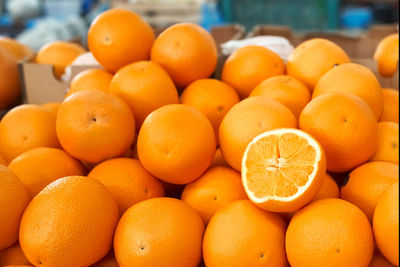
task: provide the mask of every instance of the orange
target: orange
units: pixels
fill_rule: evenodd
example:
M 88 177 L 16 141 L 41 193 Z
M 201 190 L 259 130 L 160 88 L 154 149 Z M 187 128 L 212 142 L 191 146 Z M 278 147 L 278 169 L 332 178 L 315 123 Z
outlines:
M 399 122 L 399 94 L 397 90 L 393 89 L 389 89 L 385 88 L 387 89 L 382 89 L 383 101 L 383 109 L 382 114 L 380 118 L 380 121 L 386 121 Z
M 144 122 L 138 136 L 137 146 L 139 158 L 144 167 L 155 176 L 164 181 L 177 184 L 186 184 L 195 180 L 209 167 L 213 159 L 216 148 L 215 137 L 211 123 L 202 113 L 195 108 L 180 104 L 172 104 L 160 108 L 151 113 Z
M 169 198 L 153 198 L 139 203 L 128 209 L 121 219 L 116 230 L 114 240 L 114 249 L 116 258 L 119 266 L 123 267 L 130 266 L 145 267 L 149 266 L 166 267 L 174 266 L 177 267 L 197 267 L 201 258 L 201 245 L 204 228 L 203 222 L 198 214 L 188 205 L 184 202 L 180 200 Z
M 101 69 L 89 69 L 84 71 L 83 71 L 78 74 L 72 79 L 69 90 L 66 96 L 67 97 L 72 94 L 79 91 L 86 90 L 100 90 L 105 92 L 109 92 L 109 86 L 113 77 L 111 73 Z
M 223 157 L 221 150 L 218 148 L 215 153 L 214 158 L 212 162 L 210 167 L 223 166 L 227 166 L 225 167 L 229 166 Z
M 203 254 L 206 267 L 246 267 L 250 266 L 255 267 L 261 266 L 270 267 L 280 267 L 287 266 L 284 247 L 285 231 L 285 224 L 279 215 L 262 210 L 255 206 L 249 200 L 240 200 L 227 205 L 216 212 L 209 222 L 204 236 L 203 245 Z
M 239 96 L 233 88 L 223 82 L 213 79 L 200 79 L 190 84 L 183 92 L 180 99 L 181 103 L 187 105 L 194 107 L 200 111 L 209 119 L 213 126 L 216 134 L 216 138 L 218 139 L 218 132 L 220 124 L 223 118 L 230 109 L 233 106 L 239 102 Z
M 101 260 L 93 265 L 91 266 L 94 267 L 119 267 L 119 266 L 113 254 L 114 253 L 110 253 Z
M 147 116 L 153 111 L 160 107 L 169 104 L 176 104 L 179 102 L 178 97 L 178 93 L 173 82 L 165 70 L 155 63 L 148 61 L 141 61 L 126 66 L 119 70 L 115 75 L 110 85 L 110 92 L 122 98 L 130 107 L 134 115 L 138 130 Z
M 368 105 L 361 99 L 354 95 L 342 93 L 328 93 L 315 98 L 303 109 L 299 119 L 299 124 L 300 128 L 315 137 L 321 144 L 326 153 L 327 161 L 327 170 L 335 172 L 342 172 L 350 170 L 368 160 L 374 153 L 377 147 L 377 139 L 378 125 L 375 117 Z
M 244 98 L 248 96 L 256 86 L 266 79 L 274 76 L 283 75 L 285 71 L 284 61 L 275 53 L 267 48 L 253 45 L 249 45 L 238 49 L 230 55 L 224 64 L 221 76 L 222 81 L 230 85 L 237 90 L 241 98 Z
M 227 167 L 214 167 L 206 171 L 200 178 L 193 182 L 188 184 L 183 191 L 181 199 L 190 205 L 202 217 L 203 221 L 207 224 L 216 211 L 230 203 L 236 201 L 236 200 L 247 199 L 246 193 L 244 191 L 241 181 L 241 177 L 239 173 Z
M 154 34 L 152 28 L 139 16 L 134 12 L 124 9 L 116 8 L 107 11 L 97 16 L 90 26 L 88 33 L 88 45 L 90 50 L 99 63 L 107 70 L 111 72 L 115 72 L 126 65 L 137 61 L 150 59 L 150 52 L 154 39 Z
M 115 201 L 104 185 L 94 179 L 80 176 L 69 176 L 57 180 L 49 185 L 37 195 L 33 199 L 26 209 L 21 221 L 19 237 L 20 245 L 28 260 L 36 266 L 88 266 L 95 263 L 106 255 L 111 246 L 114 231 L 118 221 L 118 208 Z
M 261 96 L 257 96 L 246 99 L 233 106 L 230 111 L 226 114 L 220 125 L 219 134 L 220 148 L 224 158 L 229 165 L 238 171 L 241 171 L 241 165 L 242 157 L 247 145 L 253 138 L 259 134 L 272 129 L 281 128 L 296 128 L 297 124 L 297 120 L 290 110 L 282 104 L 275 100 Z
M 42 148 L 33 149 L 23 153 L 10 162 L 9 167 L 20 179 L 32 196 L 36 195 L 45 187 L 52 182 L 62 177 L 78 175 L 85 175 L 86 171 L 80 162 L 72 157 L 61 149 L 51 148 L 46 148 L 42 147 Z
M 242 161 L 242 182 L 247 195 L 256 205 L 266 210 L 276 212 L 291 212 L 297 210 L 307 204 L 315 197 L 322 185 L 325 176 L 326 168 L 326 161 L 324 152 L 321 146 L 313 137 L 302 131 L 295 129 L 277 129 L 262 133 L 254 138 L 247 147 L 244 153 Z
M 349 175 L 349 180 L 341 189 L 341 198 L 354 204 L 360 208 L 367 216 L 371 221 L 372 219 L 376 205 L 379 199 L 388 187 L 399 180 L 399 166 L 393 163 L 376 161 L 377 162 L 369 162 L 362 165 L 353 170 Z
M 383 109 L 383 98 L 380 84 L 373 72 L 364 66 L 352 63 L 346 63 L 331 69 L 318 81 L 313 92 L 313 98 L 317 97 L 322 94 L 338 92 L 349 93 L 356 95 L 365 101 L 370 107 L 377 119 L 381 116 Z
M 395 33 L 385 37 L 385 38 L 380 41 L 375 51 L 374 55 L 374 59 L 378 64 L 378 70 L 381 75 L 385 77 L 389 77 L 394 75 L 398 67 L 399 55 L 399 33 Z
M 13 245 L 9 247 L 6 249 L 0 251 L 0 266 L 15 265 L 19 265 L 30 264 L 29 262 L 22 251 L 20 246 L 18 242 Z
M 333 67 L 337 65 L 350 62 L 349 57 L 343 49 L 334 43 L 326 39 L 319 38 L 315 38 L 306 41 L 298 45 L 293 51 L 289 57 L 287 64 L 287 74 L 298 79 L 304 83 L 312 90 L 322 76 Z
M 21 43 L 14 39 L 6 37 L 7 36 L 0 36 L 0 47 L 4 48 L 5 49 L 15 57 L 18 61 L 31 58 L 34 54 L 34 51 L 27 46 Z
M 135 120 L 127 104 L 119 98 L 111 94 L 97 90 L 86 90 L 75 93 L 64 100 L 58 112 L 56 124 L 57 135 L 63 148 L 74 157 L 88 162 L 95 163 L 100 162 L 106 159 L 116 157 L 128 150 L 133 142 L 135 135 Z
M 122 214 L 131 206 L 141 201 L 152 198 L 164 196 L 164 190 L 161 182 L 154 177 L 144 169 L 138 159 L 119 158 L 108 160 L 101 163 L 92 169 L 88 176 L 97 180 L 104 184 L 116 200 L 119 206 L 120 214 Z
M 185 87 L 196 80 L 210 77 L 216 68 L 217 60 L 217 47 L 215 41 L 209 33 L 198 25 L 190 23 L 178 23 L 166 29 L 159 35 L 155 41 L 151 51 L 151 60 L 164 68 L 178 87 Z
M 323 199 L 328 198 L 339 198 L 340 194 L 339 186 L 338 185 L 334 179 L 327 173 L 326 173 L 323 180 L 322 185 L 320 189 L 313 199 L 312 202 Z
M 377 148 L 375 153 L 370 160 L 373 161 L 385 161 L 392 162 L 399 165 L 399 124 L 394 122 L 379 122 L 378 125 L 378 143 Z
M 297 212 L 290 222 L 286 234 L 286 252 L 290 265 L 294 267 L 332 266 L 353 267 L 363 267 L 368 266 L 372 258 L 374 249 L 374 241 L 371 226 L 367 218 L 363 212 L 354 205 L 346 201 L 335 198 L 330 198 L 314 202 Z
M 4 266 L 7 267 L 32 267 L 32 265 L 6 265 L 8 266 Z
M 280 75 L 265 80 L 255 87 L 249 96 L 264 96 L 269 97 L 276 100 L 280 102 L 290 109 L 297 118 L 298 118 L 302 110 L 311 99 L 311 94 L 308 88 L 301 82 L 295 78 L 285 75 Z
M 6 165 L 8 165 L 4 158 L 0 155 L 0 165 L 8 166 Z
M 377 252 L 376 252 L 369 266 L 370 267 L 396 267 L 390 263 L 381 253 Z
M 59 108 L 61 104 L 60 102 L 50 102 L 48 103 L 42 104 L 41 107 L 51 112 L 56 116 L 58 112 Z
M 399 181 L 390 186 L 383 194 L 379 200 L 376 206 L 373 218 L 373 229 L 376 242 L 379 249 L 385 257 L 387 259 L 393 264 L 397 266 L 399 265 Z
M 62 41 L 56 41 L 47 44 L 40 49 L 36 55 L 36 62 L 40 64 L 49 64 L 54 65 L 54 69 L 56 77 L 60 78 L 64 72 L 66 67 L 72 63 L 77 57 L 85 52 L 85 49 L 79 45 L 74 43 Z
M 0 87 L 0 110 L 8 107 L 15 103 L 20 95 L 20 84 L 18 70 L 17 60 L 5 49 L 0 46 L 0 81 L 1 79 Z
M 18 240 L 19 222 L 24 211 L 30 200 L 30 196 L 28 192 L 17 176 L 8 168 L 0 164 L 0 180 L 1 178 L 0 188 L 0 250 L 4 249 L 10 246 Z
M 60 147 L 59 142 L 57 138 L 55 125 L 56 117 L 53 113 L 39 106 L 25 104 L 12 109 L 2 118 L 0 126 L 0 152 L 8 162 L 12 161 L 14 158 L 23 153 L 34 148 L 43 147 Z

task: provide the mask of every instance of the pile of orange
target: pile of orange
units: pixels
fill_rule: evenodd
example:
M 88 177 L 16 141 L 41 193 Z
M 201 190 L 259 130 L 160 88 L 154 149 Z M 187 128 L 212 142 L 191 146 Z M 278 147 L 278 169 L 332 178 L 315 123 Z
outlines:
M 91 24 L 88 35 L 88 48 L 103 68 L 84 71 L 75 77 L 63 102 L 18 106 L 11 109 L 0 121 L 0 266 L 34 266 L 57 267 L 95 266 L 180 267 L 285 267 L 340 266 L 344 267 L 399 266 L 399 161 L 398 90 L 382 89 L 373 71 L 352 62 L 341 47 L 326 39 L 312 39 L 298 45 L 285 63 L 279 55 L 265 47 L 251 46 L 240 48 L 228 57 L 223 67 L 221 80 L 213 76 L 217 63 L 217 47 L 210 34 L 196 24 L 184 23 L 170 26 L 156 38 L 150 26 L 134 12 L 114 8 L 98 16 Z M 0 40 L 0 108 L 8 106 L 18 97 L 19 85 L 15 76 L 17 60 L 31 55 L 29 50 L 10 41 Z M 55 74 L 60 77 L 71 62 L 86 50 L 78 45 L 66 42 L 54 42 L 43 47 L 36 55 L 36 62 L 55 65 Z M 383 75 L 392 75 L 398 65 L 398 56 L 392 50 L 398 46 L 398 35 L 383 40 L 374 56 Z

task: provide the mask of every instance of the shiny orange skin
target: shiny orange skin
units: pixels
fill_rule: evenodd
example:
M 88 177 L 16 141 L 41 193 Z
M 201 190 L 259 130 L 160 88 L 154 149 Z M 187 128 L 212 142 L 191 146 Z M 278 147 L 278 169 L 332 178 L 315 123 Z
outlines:
M 115 75 L 111 82 L 109 92 L 122 98 L 130 107 L 135 117 L 136 124 L 138 130 L 147 116 L 156 109 L 168 104 L 176 104 L 179 102 L 177 90 L 173 82 L 165 70 L 157 64 L 149 61 L 141 61 L 126 66 L 119 70 Z
M 15 103 L 20 95 L 20 84 L 18 70 L 17 59 L 13 56 L 4 48 L 0 47 L 0 81 L 1 79 L 0 88 L 0 110 L 8 107 Z
M 257 96 L 243 100 L 232 107 L 225 116 L 220 125 L 219 134 L 220 148 L 224 158 L 229 165 L 237 171 L 241 171 L 241 163 L 243 154 L 249 142 L 256 136 L 268 130 L 279 128 L 297 128 L 297 121 L 294 115 L 287 107 L 275 100 L 262 96 Z
M 364 213 L 354 205 L 346 201 L 335 198 L 329 198 L 314 202 L 297 212 L 291 220 L 286 233 L 286 252 L 290 265 L 294 267 L 332 266 L 355 267 L 361 267 L 368 266 L 372 258 L 374 249 L 374 243 L 372 229 L 370 224 Z
M 385 88 L 386 89 L 382 89 L 383 101 L 383 111 L 380 118 L 380 121 L 386 121 L 399 122 L 399 94 L 398 90 Z
M 5 49 L 10 53 L 19 61 L 25 59 L 27 59 L 33 57 L 34 53 L 34 51 L 30 48 L 14 39 L 4 36 L 0 36 L 0 47 L 4 48 Z
M 217 211 L 208 224 L 204 237 L 203 244 L 203 255 L 206 267 L 245 267 L 249 266 L 256 267 L 260 266 L 277 267 L 287 266 L 284 246 L 285 232 L 285 224 L 280 216 L 276 214 L 262 210 L 254 205 L 248 200 L 240 200 L 229 204 Z
M 36 148 L 23 153 L 10 162 L 9 167 L 20 179 L 32 196 L 32 197 L 36 195 L 49 184 L 57 179 L 69 176 L 76 176 L 85 175 L 86 171 L 81 163 L 61 149 L 40 147 L 42 148 Z
M 378 145 L 376 150 L 374 154 L 369 161 L 386 161 L 394 163 L 399 165 L 399 124 L 394 122 L 378 122 Z
M 97 60 L 106 70 L 114 73 L 124 66 L 137 61 L 149 59 L 150 51 L 154 41 L 154 34 L 152 28 L 139 16 L 135 13 L 131 11 L 119 8 L 115 8 L 99 14 L 91 24 L 88 33 L 88 45 L 89 49 Z
M 303 110 L 299 119 L 299 124 L 300 128 L 315 137 L 321 144 L 325 151 L 327 159 L 327 170 L 334 172 L 342 172 L 350 170 L 359 165 L 367 161 L 373 154 L 377 147 L 377 141 L 378 127 L 376 119 L 371 110 L 365 102 L 355 95 L 342 93 L 328 93 L 313 99 Z
M 19 239 L 21 247 L 28 260 L 36 266 L 88 266 L 98 261 L 106 255 L 110 249 L 115 228 L 118 222 L 118 209 L 117 204 L 104 185 L 94 179 L 81 176 L 69 176 L 57 180 L 49 185 L 37 195 L 34 198 L 28 206 L 22 218 L 19 235 Z
M 209 119 L 213 126 L 216 134 L 216 138 L 218 139 L 218 132 L 220 124 L 223 118 L 230 109 L 233 106 L 239 102 L 239 96 L 233 88 L 223 82 L 213 79 L 200 79 L 190 84 L 183 92 L 180 98 L 180 103 L 196 108 L 204 114 Z
M 187 203 L 196 210 L 206 224 L 207 224 L 216 211 L 230 203 L 236 201 L 236 200 L 247 199 L 247 197 L 241 182 L 241 177 L 239 173 L 232 169 L 227 167 L 214 167 L 206 171 L 200 178 L 193 182 L 186 185 L 182 193 L 181 199 Z
M 19 265 L 30 264 L 29 262 L 22 251 L 20 246 L 18 242 L 13 245 L 5 249 L 0 251 L 0 266 L 15 265 Z
M 14 244 L 18 239 L 19 224 L 23 213 L 31 198 L 27 190 L 17 176 L 8 168 L 0 164 L 0 177 L 1 181 L 0 186 L 0 214 L 1 218 L 0 223 L 0 251 Z
M 395 33 L 385 37 L 378 45 L 376 49 L 373 57 L 376 62 L 377 60 L 378 66 L 378 71 L 382 76 L 387 77 L 393 76 L 396 71 L 398 67 L 399 57 L 399 33 Z
M 56 116 L 51 112 L 37 105 L 25 104 L 16 107 L 12 109 L 2 118 L 0 126 L 0 152 L 7 161 L 10 162 L 16 157 L 25 152 L 34 148 L 43 147 L 52 147 L 56 148 L 60 146 L 56 133 L 56 129 L 55 125 L 56 121 Z
M 86 90 L 100 90 L 106 92 L 108 92 L 111 81 L 114 76 L 110 73 L 101 69 L 89 69 L 84 71 L 83 71 L 76 75 L 71 81 L 69 90 L 66 96 L 67 97 L 72 94 L 79 91 Z
M 280 102 L 290 109 L 297 118 L 298 118 L 302 110 L 311 99 L 311 94 L 307 86 L 295 78 L 290 76 L 284 75 L 272 77 L 265 80 L 255 87 L 249 96 L 264 96 L 272 98 Z
M 369 106 L 378 120 L 382 114 L 383 108 L 383 98 L 381 86 L 378 80 L 371 70 L 361 65 L 350 63 L 346 63 L 331 69 L 323 75 L 315 86 L 312 97 L 314 98 L 327 93 L 341 92 L 354 94 L 364 100 Z
M 116 200 L 118 204 L 121 215 L 130 207 L 139 202 L 147 199 L 164 196 L 164 190 L 161 182 L 145 170 L 138 159 L 118 158 L 105 161 L 94 167 L 88 175 L 88 176 L 97 180 L 104 184 Z
M 177 87 L 185 87 L 196 80 L 210 77 L 216 68 L 217 60 L 217 47 L 215 41 L 209 33 L 198 25 L 191 23 L 178 23 L 164 30 L 156 39 L 151 51 L 151 60 L 165 69 L 175 83 Z
M 169 198 L 155 198 L 143 201 L 131 207 L 122 217 L 115 232 L 114 243 L 114 249 L 116 258 L 119 266 L 123 267 L 130 266 L 145 267 L 149 266 L 168 267 L 172 266 L 181 267 L 197 267 L 200 262 L 201 256 L 201 245 L 204 228 L 203 222 L 198 214 L 187 204 L 180 200 Z
M 74 157 L 88 162 L 95 163 L 111 158 L 119 156 L 129 149 L 135 138 L 135 120 L 128 105 L 122 100 L 114 95 L 97 90 L 85 90 L 76 93 L 65 99 L 58 112 L 56 124 L 57 135 L 63 148 Z
M 349 181 L 341 189 L 341 198 L 350 202 L 357 206 L 367 215 L 368 219 L 372 221 L 373 216 L 376 205 L 379 199 L 388 188 L 399 180 L 399 166 L 389 162 L 376 161 L 374 162 L 369 162 L 362 165 L 353 170 L 349 175 Z
M 287 74 L 298 79 L 304 83 L 312 90 L 322 76 L 334 66 L 350 62 L 349 58 L 345 51 L 334 43 L 326 39 L 319 38 L 316 38 L 305 41 L 297 46 L 290 55 L 286 66 Z
M 215 135 L 210 121 L 199 111 L 195 108 L 180 104 L 172 104 L 160 108 L 152 112 L 145 120 L 139 133 L 137 144 L 139 158 L 144 167 L 155 176 L 164 181 L 177 184 L 186 184 L 195 180 L 209 167 L 213 159 L 216 148 Z
M 48 64 L 53 65 L 56 77 L 60 78 L 64 72 L 66 67 L 72 63 L 78 56 L 86 52 L 84 48 L 77 44 L 69 42 L 61 41 L 56 41 L 47 44 L 42 47 L 37 53 L 35 59 L 36 63 L 43 64 Z
M 230 55 L 224 64 L 222 71 L 221 80 L 236 89 L 241 98 L 249 96 L 252 90 L 259 84 L 266 79 L 274 76 L 283 75 L 285 72 L 285 68 L 284 61 L 275 52 L 263 47 L 251 45 L 240 48 Z
M 373 218 L 373 229 L 376 242 L 379 249 L 385 257 L 387 259 L 393 264 L 397 266 L 399 265 L 399 182 L 396 182 L 389 187 L 384 193 L 379 200 L 376 206 Z

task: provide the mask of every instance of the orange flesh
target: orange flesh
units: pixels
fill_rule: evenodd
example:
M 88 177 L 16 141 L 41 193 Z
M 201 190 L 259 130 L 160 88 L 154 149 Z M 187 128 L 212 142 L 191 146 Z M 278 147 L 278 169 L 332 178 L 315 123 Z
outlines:
M 291 133 L 287 133 L 280 136 L 273 135 L 264 137 L 251 146 L 248 152 L 246 161 L 247 173 L 247 184 L 248 188 L 256 198 L 263 198 L 268 196 L 285 197 L 289 197 L 295 195 L 302 186 L 306 185 L 312 172 L 314 171 L 317 153 L 314 147 L 310 145 L 306 139 Z

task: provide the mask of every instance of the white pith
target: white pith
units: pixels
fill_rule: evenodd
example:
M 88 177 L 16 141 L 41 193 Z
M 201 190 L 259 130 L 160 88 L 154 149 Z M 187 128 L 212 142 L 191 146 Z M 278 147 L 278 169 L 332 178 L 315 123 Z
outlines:
M 242 183 L 246 192 L 250 199 L 256 203 L 263 203 L 271 199 L 283 202 L 289 202 L 297 198 L 304 193 L 311 184 L 318 170 L 318 166 L 322 156 L 320 150 L 320 146 L 316 140 L 306 133 L 300 130 L 296 129 L 288 129 L 278 129 L 265 132 L 255 137 L 248 145 L 243 155 L 242 162 L 242 168 L 241 172 L 242 178 Z M 246 161 L 248 152 L 251 146 L 258 142 L 259 140 L 271 135 L 279 137 L 288 133 L 292 133 L 302 137 L 307 140 L 308 144 L 315 148 L 316 154 L 316 159 L 313 166 L 314 167 L 312 173 L 308 176 L 309 178 L 307 182 L 304 186 L 298 187 L 297 193 L 289 197 L 268 196 L 263 198 L 259 198 L 254 195 L 252 191 L 249 190 L 247 183 L 247 168 L 245 163 Z M 278 167 L 284 164 L 284 159 L 278 159 Z

